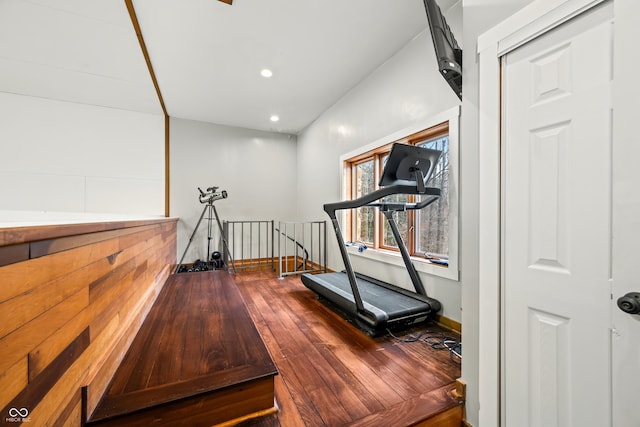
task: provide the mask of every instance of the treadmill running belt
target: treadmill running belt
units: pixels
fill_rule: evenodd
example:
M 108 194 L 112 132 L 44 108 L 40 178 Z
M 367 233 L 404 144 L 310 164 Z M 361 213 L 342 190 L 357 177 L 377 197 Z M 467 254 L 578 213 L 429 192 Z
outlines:
M 398 293 L 370 282 L 362 278 L 358 278 L 358 288 L 364 302 L 368 303 L 376 307 L 389 314 L 396 312 L 403 312 L 417 310 L 421 311 L 425 309 L 430 311 L 430 305 L 418 300 Z M 327 274 L 322 277 L 325 281 L 349 294 L 351 301 L 354 301 L 351 293 L 351 289 L 347 275 L 343 273 Z
M 365 310 L 375 317 L 375 328 L 385 329 L 390 322 L 425 316 L 431 312 L 431 306 L 425 302 L 383 287 L 357 276 L 357 282 Z M 339 272 L 315 275 L 303 274 L 302 281 L 307 287 L 326 299 L 347 313 L 354 315 L 357 311 L 347 274 Z

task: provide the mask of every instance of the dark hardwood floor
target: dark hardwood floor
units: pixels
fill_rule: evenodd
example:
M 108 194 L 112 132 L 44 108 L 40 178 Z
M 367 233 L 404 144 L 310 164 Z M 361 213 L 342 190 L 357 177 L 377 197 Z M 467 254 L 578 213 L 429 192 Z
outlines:
M 233 275 L 251 315 L 280 373 L 275 378 L 275 392 L 279 413 L 244 422 L 243 426 L 263 427 L 284 426 L 415 426 L 459 427 L 463 409 L 460 403 L 451 398 L 449 393 L 455 386 L 455 381 L 460 375 L 460 366 L 447 350 L 438 350 L 423 342 L 400 342 L 389 336 L 374 338 L 367 336 L 337 315 L 316 299 L 315 294 L 303 286 L 298 276 L 278 279 L 274 273 L 266 271 Z M 451 333 L 436 325 L 424 327 L 432 334 Z

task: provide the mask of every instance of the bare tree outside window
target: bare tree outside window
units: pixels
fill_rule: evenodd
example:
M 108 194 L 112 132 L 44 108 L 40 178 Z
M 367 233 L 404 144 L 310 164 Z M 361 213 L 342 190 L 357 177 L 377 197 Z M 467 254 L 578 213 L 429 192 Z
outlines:
M 449 240 L 448 242 L 449 217 L 449 140 L 447 135 L 433 140 L 417 144 L 418 146 L 433 149 L 440 150 L 442 154 L 438 163 L 434 171 L 426 186 L 441 188 L 441 195 L 438 200 L 420 211 L 416 212 L 416 252 L 444 256 L 448 256 Z
M 356 236 L 355 240 L 362 243 L 373 244 L 374 240 L 374 222 L 375 209 L 367 206 L 356 209 L 355 215 L 356 225 L 355 223 Z M 355 175 L 354 198 L 360 197 L 374 191 L 375 187 L 374 160 L 370 160 L 355 165 Z

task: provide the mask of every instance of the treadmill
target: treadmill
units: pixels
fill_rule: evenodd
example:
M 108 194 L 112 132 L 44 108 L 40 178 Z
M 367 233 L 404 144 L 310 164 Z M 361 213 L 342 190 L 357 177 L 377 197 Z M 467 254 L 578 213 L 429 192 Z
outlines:
M 345 271 L 320 274 L 303 274 L 300 278 L 306 287 L 318 294 L 320 300 L 327 303 L 337 312 L 371 336 L 376 336 L 389 330 L 396 330 L 412 326 L 425 321 L 430 314 L 438 312 L 441 308 L 440 302 L 428 296 L 403 241 L 393 216 L 394 212 L 421 209 L 436 201 L 440 195 L 440 189 L 425 186 L 441 155 L 441 151 L 405 144 L 395 143 L 388 158 L 377 190 L 353 200 L 325 204 L 323 208 L 331 219 L 345 267 Z M 377 208 L 385 217 L 390 227 L 415 290 L 415 292 L 354 272 L 336 214 L 338 210 L 352 209 L 368 205 Z M 396 194 L 422 195 L 424 199 L 416 203 L 386 202 L 385 198 Z

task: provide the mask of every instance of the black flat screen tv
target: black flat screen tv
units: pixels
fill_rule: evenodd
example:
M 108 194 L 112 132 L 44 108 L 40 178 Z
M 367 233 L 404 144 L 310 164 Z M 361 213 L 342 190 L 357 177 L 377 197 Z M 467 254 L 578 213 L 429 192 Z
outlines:
M 435 0 L 424 0 L 426 12 L 440 73 L 459 98 L 462 99 L 462 50 L 459 46 L 438 5 Z

